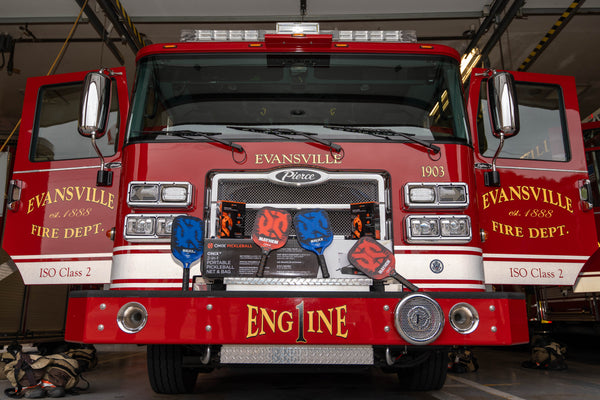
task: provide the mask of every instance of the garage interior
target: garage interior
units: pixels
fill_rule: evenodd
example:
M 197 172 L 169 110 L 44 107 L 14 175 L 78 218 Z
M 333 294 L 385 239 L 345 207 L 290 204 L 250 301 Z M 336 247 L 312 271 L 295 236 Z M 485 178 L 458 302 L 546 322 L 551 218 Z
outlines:
M 249 1 L 229 0 L 192 2 L 184 0 L 54 0 L 50 3 L 31 0 L 5 1 L 0 6 L 0 143 L 15 147 L 27 78 L 33 77 L 110 67 L 126 66 L 130 91 L 133 79 L 136 52 L 146 44 L 178 42 L 181 29 L 273 29 L 276 22 L 319 22 L 321 30 L 416 30 L 418 43 L 446 44 L 465 56 L 475 49 L 481 57 L 477 66 L 575 77 L 582 122 L 600 121 L 600 79 L 597 75 L 600 55 L 592 45 L 600 36 L 600 0 L 565 1 L 557 0 L 475 0 L 403 2 L 388 0 L 373 0 L 366 2 L 331 0 L 263 0 Z M 565 399 L 569 398 L 595 399 L 600 388 L 600 348 L 596 337 L 575 331 L 563 339 L 569 340 L 568 370 L 560 371 L 523 370 L 520 363 L 529 357 L 530 347 L 487 348 L 475 352 L 480 366 L 478 372 L 450 375 L 440 392 L 400 393 L 405 399 Z M 170 398 L 196 398 L 200 395 L 209 399 L 274 398 L 356 398 L 361 397 L 398 398 L 395 379 L 379 372 L 356 370 L 349 375 L 333 370 L 292 372 L 269 369 L 259 372 L 224 369 L 198 379 L 195 393 Z M 92 388 L 83 394 L 90 399 L 121 398 L 126 396 L 165 398 L 152 392 L 145 376 L 145 352 L 134 346 L 100 346 L 98 368 L 86 374 Z M 43 312 L 28 316 L 0 309 L 0 318 L 29 326 L 48 325 Z M 36 287 L 31 289 L 31 303 L 42 303 L 50 296 L 63 297 L 67 287 L 52 288 Z M 5 299 L 0 292 L 0 300 L 15 303 L 14 309 L 21 309 L 25 288 Z M 81 11 L 81 18 L 55 68 L 53 64 Z M 20 285 L 14 274 L 3 285 Z M 47 334 L 53 338 L 64 322 L 58 320 L 56 329 Z M 9 387 L 7 380 L 0 380 L 1 390 Z

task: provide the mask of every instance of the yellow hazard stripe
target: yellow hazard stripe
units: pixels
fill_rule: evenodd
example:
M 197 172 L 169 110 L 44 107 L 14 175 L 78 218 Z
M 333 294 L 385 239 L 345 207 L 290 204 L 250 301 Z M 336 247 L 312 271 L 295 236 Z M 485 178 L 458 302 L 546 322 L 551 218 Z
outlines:
M 528 64 L 530 64 L 533 60 L 537 58 L 542 49 L 547 46 L 554 35 L 559 32 L 563 24 L 569 21 L 566 20 L 572 17 L 572 13 L 586 0 L 577 0 L 579 1 L 574 1 L 554 24 L 552 27 L 540 41 L 533 51 L 529 55 L 517 69 L 518 71 L 522 71 L 526 69 Z
M 140 34 L 122 5 L 119 0 L 114 0 L 115 3 L 118 8 L 122 18 L 127 24 L 134 36 L 137 38 L 138 42 L 142 47 L 145 46 L 145 41 L 141 34 Z

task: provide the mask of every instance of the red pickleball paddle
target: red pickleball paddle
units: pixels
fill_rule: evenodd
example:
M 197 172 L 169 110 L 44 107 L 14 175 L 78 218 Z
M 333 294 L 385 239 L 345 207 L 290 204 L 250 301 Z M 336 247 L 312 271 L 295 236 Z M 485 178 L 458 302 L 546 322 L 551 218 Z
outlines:
M 252 233 L 252 239 L 262 250 L 262 254 L 258 269 L 256 276 L 261 278 L 264 274 L 264 270 L 269 253 L 274 250 L 281 248 L 286 244 L 288 238 L 292 220 L 290 214 L 285 210 L 267 207 L 258 210 L 256 217 Z
M 390 277 L 395 279 L 414 292 L 418 291 L 418 287 L 413 284 L 396 272 L 395 267 L 395 259 L 394 255 L 389 249 L 382 245 L 376 240 L 368 236 L 364 236 L 358 240 L 348 253 L 348 260 L 353 266 L 371 278 L 377 280 L 381 280 Z

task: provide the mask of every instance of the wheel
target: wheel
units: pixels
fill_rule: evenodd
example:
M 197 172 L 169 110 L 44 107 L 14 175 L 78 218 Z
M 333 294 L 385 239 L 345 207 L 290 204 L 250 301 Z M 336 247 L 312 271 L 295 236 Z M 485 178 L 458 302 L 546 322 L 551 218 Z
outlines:
M 438 390 L 442 388 L 445 382 L 448 368 L 448 355 L 447 351 L 439 350 L 428 351 L 429 355 L 425 361 L 413 367 L 399 370 L 398 377 L 403 389 L 409 391 L 423 391 Z
M 152 388 L 156 393 L 165 394 L 174 394 L 189 393 L 193 392 L 196 383 L 197 373 L 195 369 L 183 367 L 184 347 L 179 345 L 147 345 L 147 364 L 149 380 Z

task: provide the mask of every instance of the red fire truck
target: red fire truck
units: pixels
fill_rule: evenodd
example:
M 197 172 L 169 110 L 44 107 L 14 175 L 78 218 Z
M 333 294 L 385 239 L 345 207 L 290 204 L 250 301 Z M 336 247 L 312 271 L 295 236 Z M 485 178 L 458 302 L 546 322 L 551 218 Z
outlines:
M 147 345 L 149 382 L 157 393 L 191 392 L 198 374 L 222 365 L 245 364 L 378 366 L 397 374 L 404 389 L 435 390 L 445 384 L 448 346 L 507 345 L 529 342 L 524 295 L 494 290 L 501 285 L 572 285 L 586 260 L 597 247 L 594 224 L 574 80 L 563 76 L 473 70 L 466 92 L 462 87 L 459 53 L 447 46 L 418 44 L 413 31 L 320 31 L 317 24 L 279 24 L 276 31 L 186 31 L 179 43 L 153 44 L 139 51 L 131 101 L 123 68 L 32 78 L 28 81 L 9 199 L 4 247 L 17 265 L 26 284 L 104 284 L 104 290 L 71 292 L 67 315 L 66 340 L 89 343 L 134 343 Z
M 599 331 L 600 313 L 599 303 L 600 299 L 600 249 L 596 251 L 586 262 L 573 286 L 564 285 L 536 287 L 531 291 L 530 318 L 542 324 L 543 331 L 559 333 L 575 331 L 581 333 L 597 335 Z M 594 121 L 582 124 L 583 135 L 587 165 L 589 175 L 596 225 L 596 235 L 600 229 L 600 183 L 598 179 L 600 172 L 599 146 L 600 142 L 600 122 Z M 591 237 L 595 237 L 593 232 L 587 232 Z

